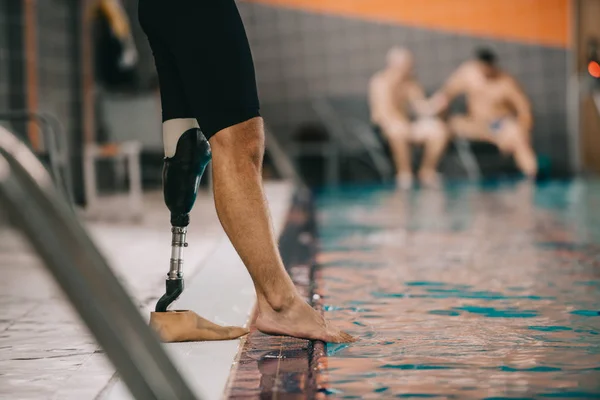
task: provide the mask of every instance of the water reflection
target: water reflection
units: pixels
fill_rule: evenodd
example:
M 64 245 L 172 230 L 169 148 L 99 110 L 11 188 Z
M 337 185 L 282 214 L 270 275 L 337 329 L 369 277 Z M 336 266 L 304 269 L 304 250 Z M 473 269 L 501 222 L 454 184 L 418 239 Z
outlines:
M 324 294 L 326 316 L 362 339 L 354 345 L 328 345 L 327 367 L 320 371 L 319 381 L 323 395 L 340 398 L 436 397 L 445 398 L 543 397 L 566 398 L 600 398 L 600 184 L 593 182 L 549 183 L 537 188 L 521 183 L 480 188 L 459 185 L 444 192 L 424 191 L 408 193 L 380 190 L 322 193 L 318 200 L 320 249 L 317 260 L 321 267 L 316 275 L 317 291 Z

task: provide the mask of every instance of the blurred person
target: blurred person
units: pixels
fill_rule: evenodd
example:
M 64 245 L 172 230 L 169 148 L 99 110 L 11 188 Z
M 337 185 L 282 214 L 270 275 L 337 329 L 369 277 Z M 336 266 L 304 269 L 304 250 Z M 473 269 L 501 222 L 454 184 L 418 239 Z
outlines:
M 409 189 L 413 184 L 413 180 L 410 145 L 424 145 L 425 149 L 423 160 L 418 173 L 419 180 L 424 186 L 433 187 L 438 187 L 440 182 L 436 169 L 448 142 L 448 133 L 445 124 L 438 118 L 426 115 L 424 106 L 426 98 L 424 91 L 413 75 L 413 56 L 408 50 L 401 48 L 392 48 L 387 54 L 387 67 L 373 76 L 370 82 L 369 99 L 371 114 L 371 121 L 380 132 L 388 139 L 397 172 L 396 180 L 399 187 Z
M 253 280 L 257 297 L 257 311 L 256 328 L 265 333 L 334 342 L 354 341 L 351 337 L 330 324 L 301 297 L 285 269 L 279 253 L 262 184 L 262 166 L 265 138 L 263 121 L 260 115 L 253 59 L 244 27 L 234 0 L 192 1 L 141 0 L 139 4 L 139 20 L 152 48 L 159 79 L 162 108 L 164 153 L 163 184 L 165 202 L 171 213 L 173 254 L 167 284 L 179 285 L 182 292 L 181 253 L 189 220 L 189 214 L 194 204 L 201 175 L 211 158 L 214 200 L 219 220 Z M 160 331 L 167 331 L 176 324 L 177 312 L 168 312 L 158 303 L 153 326 Z M 235 337 L 226 327 L 216 327 L 211 327 L 223 340 Z M 241 336 L 245 331 L 239 328 L 236 335 Z
M 134 78 L 135 68 L 138 58 L 138 53 L 135 44 L 128 16 L 120 0 L 95 0 L 90 7 L 91 16 L 95 22 L 95 28 L 96 48 L 94 56 L 96 77 L 97 81 L 107 88 L 130 83 Z
M 111 146 L 115 138 L 115 132 L 111 131 L 107 109 L 112 93 L 129 89 L 135 84 L 138 55 L 133 36 L 130 21 L 121 0 L 93 0 L 87 3 L 86 14 L 92 28 L 93 48 L 93 70 L 94 82 L 92 89 L 94 103 L 94 140 L 98 145 Z M 97 183 L 100 188 L 106 188 L 111 187 L 115 179 L 121 180 L 122 174 L 117 164 L 103 164 L 102 171 L 97 178 Z
M 475 59 L 466 61 L 452 74 L 445 84 L 430 100 L 431 112 L 437 113 L 447 108 L 452 100 L 462 94 L 466 95 L 469 114 L 452 117 L 449 123 L 452 134 L 469 139 L 488 142 L 497 146 L 502 153 L 512 155 L 519 169 L 529 178 L 534 178 L 538 171 L 536 156 L 532 147 L 530 134 L 533 122 L 530 102 L 516 80 L 498 66 L 496 54 L 490 49 L 482 48 L 477 50 Z
M 135 78 L 135 69 L 138 59 L 138 54 L 133 37 L 129 18 L 120 0 L 93 0 L 87 9 L 88 15 L 93 24 L 94 49 L 93 53 L 94 67 L 94 91 L 95 121 L 96 125 L 95 140 L 102 144 L 111 142 L 111 133 L 107 121 L 107 116 L 105 112 L 105 103 L 111 91 L 122 89 L 134 82 Z M 99 178 L 100 182 L 111 180 L 107 174 L 101 174 Z

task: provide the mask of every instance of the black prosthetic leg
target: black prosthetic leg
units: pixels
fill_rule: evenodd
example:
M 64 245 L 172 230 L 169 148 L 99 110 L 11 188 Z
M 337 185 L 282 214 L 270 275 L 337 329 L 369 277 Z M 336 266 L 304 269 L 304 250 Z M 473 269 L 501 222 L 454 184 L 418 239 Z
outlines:
M 175 155 L 171 158 L 164 158 L 163 175 L 163 188 L 165 202 L 171 213 L 172 237 L 172 249 L 170 263 L 170 268 L 166 281 L 166 292 L 158 301 L 155 308 L 156 312 L 166 312 L 168 306 L 178 298 L 183 291 L 184 285 L 182 268 L 183 262 L 183 248 L 187 246 L 186 239 L 187 227 L 189 223 L 189 214 L 195 202 L 201 177 L 207 165 L 211 159 L 211 152 L 209 143 L 199 129 L 195 128 L 186 131 L 179 139 Z

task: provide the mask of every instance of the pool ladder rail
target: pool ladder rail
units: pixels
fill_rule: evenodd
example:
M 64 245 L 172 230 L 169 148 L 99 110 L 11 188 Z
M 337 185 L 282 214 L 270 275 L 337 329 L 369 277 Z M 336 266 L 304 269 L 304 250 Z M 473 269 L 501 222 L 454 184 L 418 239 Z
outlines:
M 11 132 L 0 125 L 0 207 L 5 210 L 11 221 L 29 240 L 47 268 L 105 352 L 136 399 L 151 400 L 188 400 L 199 399 L 178 371 L 126 292 L 111 270 L 105 259 L 87 234 L 64 195 L 57 190 L 49 174 L 33 152 Z

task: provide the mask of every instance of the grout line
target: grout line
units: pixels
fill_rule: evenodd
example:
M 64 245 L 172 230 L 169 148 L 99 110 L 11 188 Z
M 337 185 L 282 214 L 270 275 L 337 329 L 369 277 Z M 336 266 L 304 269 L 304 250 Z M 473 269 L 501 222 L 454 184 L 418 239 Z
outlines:
M 277 366 L 275 376 L 275 389 L 276 389 L 273 394 L 273 400 L 277 400 L 279 391 L 278 393 L 277 386 L 280 381 L 279 377 L 280 373 L 281 364 L 283 349 L 283 338 L 280 338 L 280 344 L 278 357 L 277 362 Z
M 111 378 L 109 380 L 106 384 L 99 392 L 94 398 L 94 400 L 103 400 L 106 396 L 119 380 L 119 376 L 117 372 L 115 371 Z
M 18 317 L 17 317 L 10 322 L 0 333 L 6 332 L 7 331 L 21 319 L 26 317 L 40 305 L 43 301 L 39 300 L 37 301 L 36 301 L 34 305 L 31 306 L 31 308 Z
M 251 332 L 250 332 L 242 338 L 239 343 L 238 350 L 232 364 L 226 384 L 222 399 L 227 399 L 230 397 L 232 389 L 232 380 L 238 372 L 241 358 L 242 357 L 244 348 L 247 342 Z M 256 319 L 258 310 L 256 302 L 246 324 L 249 328 Z

